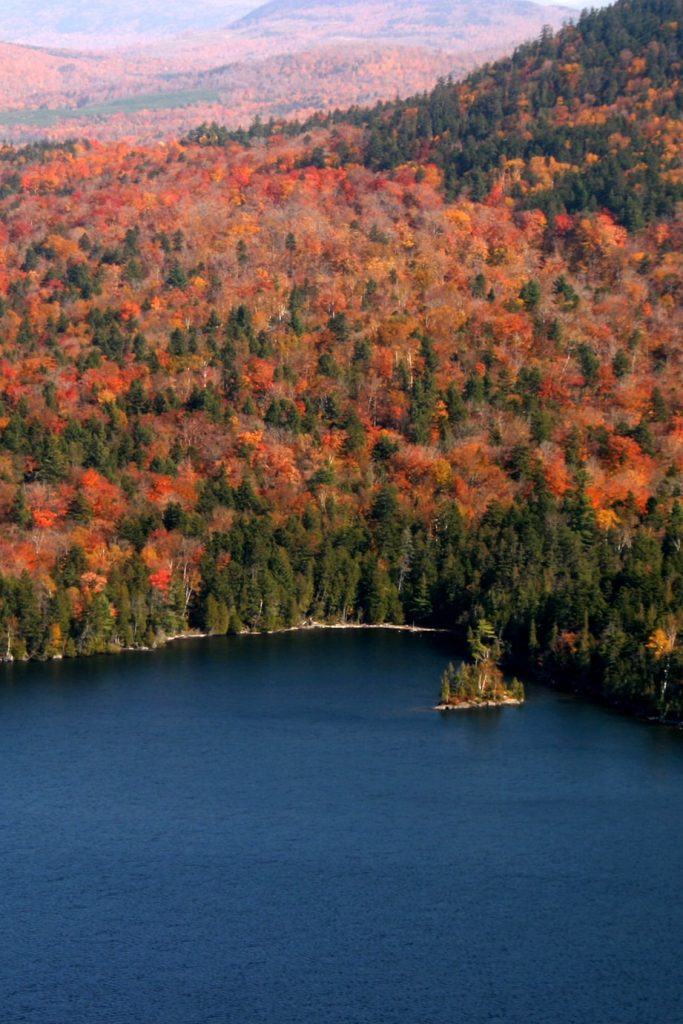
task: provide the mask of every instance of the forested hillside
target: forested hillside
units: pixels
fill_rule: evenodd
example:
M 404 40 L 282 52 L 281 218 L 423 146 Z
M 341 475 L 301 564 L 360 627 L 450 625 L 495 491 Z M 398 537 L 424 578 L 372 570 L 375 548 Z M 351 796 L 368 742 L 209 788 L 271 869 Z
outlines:
M 678 2 L 623 2 L 459 85 L 440 85 L 430 96 L 300 130 L 257 127 L 240 142 L 223 129 L 204 126 L 185 141 L 151 148 L 80 143 L 0 151 L 0 516 L 0 648 L 9 656 L 61 656 L 152 644 L 190 627 L 212 632 L 292 626 L 306 619 L 434 624 L 460 632 L 484 616 L 501 632 L 511 664 L 645 711 L 679 716 L 683 703 L 679 633 L 683 603 L 683 407 L 681 401 L 681 225 L 674 212 L 680 190 Z M 470 137 L 433 119 L 458 103 L 466 124 L 499 79 L 502 91 L 520 67 L 517 101 L 525 130 L 490 112 L 495 155 L 475 169 L 453 170 Z M 575 96 L 549 92 L 535 116 L 532 97 L 566 60 L 573 39 Z M 585 127 L 591 151 L 565 169 L 541 141 L 565 130 L 568 150 Z M 619 93 L 599 94 L 617 18 L 624 26 L 610 77 Z M 624 180 L 622 205 L 596 191 L 602 168 L 605 180 Z M 430 123 L 402 141 L 403 124 L 420 125 L 431 108 Z M 517 156 L 518 137 L 538 148 Z M 585 189 L 564 193 L 565 175 Z M 545 199 L 555 181 L 557 203 Z
M 670 216 L 680 195 L 683 97 L 681 82 L 683 50 L 683 3 L 679 0 L 622 0 L 606 10 L 589 12 L 555 36 L 545 30 L 540 40 L 518 48 L 511 59 L 495 62 L 456 85 L 445 82 L 428 94 L 366 110 L 351 110 L 287 126 L 288 133 L 299 133 L 319 124 L 350 123 L 365 127 L 362 151 L 364 165 L 376 170 L 389 170 L 411 161 L 433 161 L 443 172 L 447 195 L 453 198 L 465 192 L 474 200 L 483 200 L 493 188 L 504 189 L 521 207 L 542 209 L 547 214 L 607 209 L 632 230 L 656 216 Z M 250 136 L 263 136 L 282 129 L 277 123 L 253 126 Z M 248 140 L 242 132 L 233 137 Z

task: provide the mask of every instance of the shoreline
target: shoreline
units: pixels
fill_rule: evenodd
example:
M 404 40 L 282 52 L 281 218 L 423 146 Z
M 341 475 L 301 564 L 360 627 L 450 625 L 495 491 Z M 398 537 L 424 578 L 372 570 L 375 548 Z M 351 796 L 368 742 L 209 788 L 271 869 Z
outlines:
M 212 637 L 261 636 L 318 630 L 387 630 L 412 633 L 450 634 L 454 631 L 445 628 L 386 623 L 377 624 L 348 622 L 332 623 L 325 623 L 312 620 L 295 626 L 285 627 L 268 630 L 257 630 L 243 629 L 236 633 L 227 633 L 223 634 L 199 632 L 186 632 L 167 637 L 154 647 L 133 647 L 120 649 L 132 652 L 141 650 L 152 651 L 172 642 L 181 640 L 202 639 Z
M 350 622 L 326 623 L 315 620 L 307 620 L 297 625 L 267 630 L 255 630 L 244 628 L 235 633 L 212 633 L 192 630 L 159 638 L 153 645 L 145 644 L 126 646 L 112 645 L 109 650 L 83 654 L 79 653 L 73 656 L 60 653 L 36 657 L 15 658 L 12 654 L 0 656 L 0 665 L 5 664 L 74 660 L 98 656 L 115 656 L 122 653 L 149 653 L 160 649 L 173 642 L 214 637 L 245 636 L 260 636 L 317 630 L 387 630 L 412 633 L 451 634 L 455 631 L 446 628 L 389 623 L 370 623 Z
M 249 636 L 260 636 L 317 630 L 388 630 L 397 632 L 454 635 L 456 631 L 441 627 L 418 626 L 411 624 L 346 622 L 326 623 L 315 620 L 306 620 L 297 625 L 270 630 L 257 630 L 243 629 L 236 633 L 217 634 L 191 630 L 161 638 L 153 645 L 127 646 L 113 646 L 109 650 L 90 654 L 76 654 L 73 660 L 98 656 L 114 656 L 125 653 L 152 653 L 174 642 L 205 639 L 210 637 Z M 562 691 L 575 696 L 584 698 L 594 705 L 649 725 L 658 725 L 678 731 L 683 730 L 683 719 L 668 719 L 664 717 L 641 712 L 618 703 L 609 702 L 578 691 L 555 685 L 532 676 L 533 681 L 545 689 Z M 465 702 L 458 704 L 438 703 L 431 708 L 444 712 L 510 705 L 520 705 L 525 702 L 512 698 L 506 698 L 499 701 L 477 702 Z M 16 658 L 5 655 L 0 657 L 0 666 L 59 661 L 69 661 L 73 658 L 60 653 L 39 658 Z
M 333 630 L 356 629 L 376 630 L 380 629 L 416 633 L 437 633 L 448 634 L 454 632 L 445 628 L 386 623 L 377 624 L 348 622 L 332 623 L 326 623 L 310 620 L 299 625 L 266 631 L 242 630 L 237 635 L 275 635 L 280 633 L 295 632 L 319 629 L 324 630 Z
M 526 700 L 512 697 L 504 697 L 497 700 L 496 699 L 480 700 L 475 701 L 467 700 L 456 703 L 445 702 L 441 702 L 434 706 L 434 710 L 442 712 L 465 710 L 474 710 L 483 708 L 507 706 L 522 706 Z

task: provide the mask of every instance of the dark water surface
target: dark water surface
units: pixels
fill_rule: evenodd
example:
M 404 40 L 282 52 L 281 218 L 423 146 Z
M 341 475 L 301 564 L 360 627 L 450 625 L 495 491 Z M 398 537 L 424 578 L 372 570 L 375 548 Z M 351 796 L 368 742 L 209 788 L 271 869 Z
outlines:
M 446 637 L 385 632 L 343 631 L 184 642 L 159 652 L 56 664 L 6 667 L 0 675 L 0 1023 L 5 1024 L 473 1024 L 674 1024 L 682 1019 L 683 734 L 635 722 L 536 688 L 523 708 L 440 715 L 430 710 L 449 651 Z

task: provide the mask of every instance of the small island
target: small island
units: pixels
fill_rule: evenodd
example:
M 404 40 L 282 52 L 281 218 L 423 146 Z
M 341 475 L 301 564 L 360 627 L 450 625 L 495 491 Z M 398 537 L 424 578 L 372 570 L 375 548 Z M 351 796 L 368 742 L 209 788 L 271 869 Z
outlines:
M 435 709 L 441 711 L 459 710 L 504 705 L 521 705 L 525 699 L 523 684 L 515 678 L 507 686 L 499 664 L 502 646 L 491 622 L 481 619 L 475 629 L 468 632 L 468 642 L 472 658 L 471 663 L 463 663 L 457 670 L 451 662 L 441 676 L 440 700 Z

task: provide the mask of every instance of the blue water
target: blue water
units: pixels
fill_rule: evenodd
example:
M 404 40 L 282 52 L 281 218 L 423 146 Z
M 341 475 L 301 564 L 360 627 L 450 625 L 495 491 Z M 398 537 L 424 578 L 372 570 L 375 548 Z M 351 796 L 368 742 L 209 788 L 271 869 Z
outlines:
M 671 1024 L 682 1019 L 683 734 L 636 722 L 536 688 L 524 707 L 440 715 L 431 709 L 450 650 L 446 637 L 389 632 L 345 631 L 183 642 L 156 653 L 6 668 L 0 676 L 0 1023 L 5 1024 L 480 1024 Z

